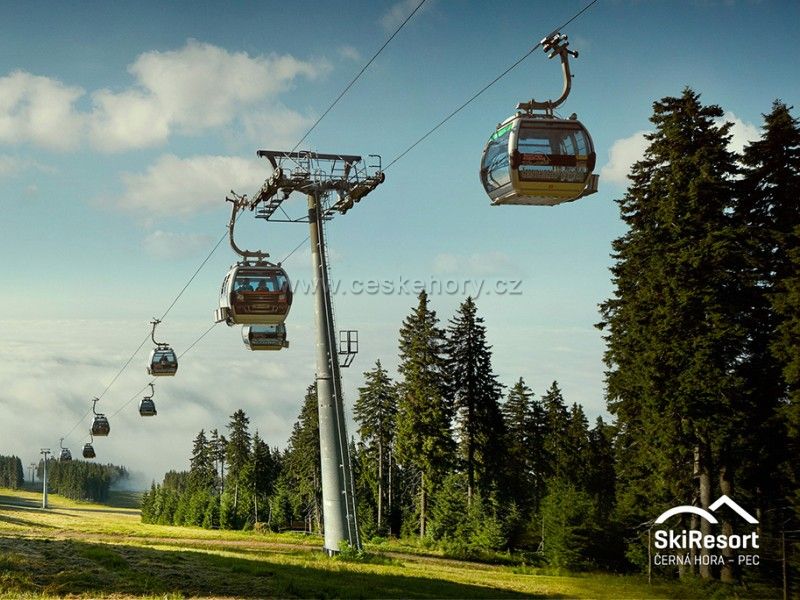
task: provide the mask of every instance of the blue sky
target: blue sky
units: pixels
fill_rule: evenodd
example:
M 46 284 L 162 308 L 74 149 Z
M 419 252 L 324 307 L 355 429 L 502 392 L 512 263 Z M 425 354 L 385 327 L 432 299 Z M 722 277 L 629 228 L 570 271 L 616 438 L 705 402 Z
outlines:
M 72 428 L 147 333 L 151 316 L 161 314 L 223 233 L 228 217 L 225 192 L 253 193 L 271 170 L 254 156 L 257 148 L 290 148 L 415 5 L 417 1 L 329 3 L 52 3 L 6 4 L 0 38 L 0 277 L 0 453 L 21 455 L 26 462 Z M 800 5 L 794 2 L 640 2 L 601 0 L 565 30 L 580 57 L 572 62 L 573 91 L 562 113 L 576 112 L 595 138 L 601 181 L 598 195 L 557 207 L 490 207 L 476 176 L 482 147 L 496 123 L 512 113 L 517 101 L 557 96 L 561 85 L 559 66 L 538 51 L 387 172 L 386 183 L 328 230 L 334 277 L 343 283 L 336 300 L 337 326 L 361 330 L 361 354 L 344 380 L 349 405 L 365 371 L 379 358 L 394 370 L 398 327 L 416 301 L 413 293 L 353 295 L 351 282 L 369 280 L 460 282 L 520 280 L 522 295 L 481 294 L 477 301 L 494 347 L 495 368 L 504 384 L 523 376 L 538 395 L 557 378 L 568 402 L 582 402 L 591 418 L 604 413 L 602 340 L 595 328 L 598 304 L 610 295 L 610 242 L 624 231 L 614 201 L 624 192 L 626 169 L 641 153 L 653 101 L 692 86 L 706 103 L 720 104 L 734 123 L 734 147 L 754 138 L 774 98 L 796 104 L 800 87 L 791 67 L 799 49 Z M 429 0 L 302 146 L 316 151 L 382 155 L 386 165 L 433 125 L 523 55 L 537 41 L 586 5 L 585 1 L 476 3 Z M 313 298 L 299 293 L 288 322 L 291 350 L 262 357 L 244 350 L 237 330 L 218 325 L 182 362 L 178 376 L 155 386 L 159 417 L 142 422 L 136 411 L 135 393 L 146 384 L 145 348 L 105 395 L 99 408 L 112 415 L 112 436 L 96 444 L 99 460 L 123 463 L 148 478 L 186 465 L 192 438 L 200 428 L 223 427 L 232 411 L 243 407 L 269 443 L 284 445 L 313 372 Z M 159 332 L 180 352 L 210 326 L 218 287 L 235 255 L 222 244 L 169 315 Z M 307 234 L 303 225 L 242 224 L 239 241 L 283 259 Z M 301 247 L 285 264 L 294 280 L 310 279 L 308 246 Z M 465 294 L 435 294 L 431 300 L 443 321 L 450 318 Z M 84 440 L 88 420 L 66 440 L 75 453 Z M 285 207 L 294 217 L 304 212 L 304 199 L 291 199 Z M 148 448 L 132 458 L 131 448 Z

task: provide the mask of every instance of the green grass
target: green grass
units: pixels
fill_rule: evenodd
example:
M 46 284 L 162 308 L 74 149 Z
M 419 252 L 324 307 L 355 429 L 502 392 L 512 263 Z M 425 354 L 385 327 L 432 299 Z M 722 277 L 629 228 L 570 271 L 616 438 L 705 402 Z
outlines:
M 775 590 L 760 590 L 663 581 L 650 585 L 641 577 L 600 574 L 562 575 L 516 564 L 484 564 L 446 558 L 427 548 L 388 540 L 367 546 L 366 556 L 342 560 L 330 559 L 321 552 L 321 538 L 303 535 L 221 531 L 142 524 L 136 509 L 124 507 L 125 501 L 117 499 L 114 507 L 70 501 L 52 494 L 49 511 L 38 508 L 39 494 L 0 489 L 0 598 L 106 597 L 121 598 L 536 598 L 591 598 L 614 600 L 628 598 L 775 598 Z

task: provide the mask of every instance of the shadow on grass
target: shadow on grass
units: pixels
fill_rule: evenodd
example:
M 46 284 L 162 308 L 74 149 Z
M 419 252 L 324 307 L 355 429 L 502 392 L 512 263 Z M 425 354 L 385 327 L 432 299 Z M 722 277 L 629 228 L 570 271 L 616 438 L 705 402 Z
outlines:
M 0 494 L 0 505 L 6 505 L 10 507 L 35 508 L 41 508 L 41 500 L 37 500 L 22 498 L 18 496 L 12 496 Z
M 115 508 L 97 507 L 94 506 L 90 507 L 73 506 L 67 507 L 56 506 L 53 510 L 60 511 L 85 512 L 90 513 L 99 513 L 119 514 L 131 516 L 137 516 L 140 514 L 134 509 Z
M 369 573 L 360 565 L 350 569 L 341 562 L 330 563 L 330 569 L 307 565 L 279 564 L 261 556 L 262 560 L 214 555 L 198 551 L 153 549 L 136 546 L 99 544 L 70 540 L 26 539 L 0 537 L 0 593 L 14 594 L 39 593 L 54 595 L 74 594 L 92 596 L 116 594 L 129 596 L 179 594 L 192 597 L 225 596 L 241 598 L 377 598 L 529 598 L 533 596 L 502 589 L 399 574 Z
M 0 523 L 9 523 L 9 524 L 27 527 L 34 529 L 38 528 L 43 529 L 55 529 L 54 526 L 24 519 L 14 517 L 7 515 L 0 514 Z

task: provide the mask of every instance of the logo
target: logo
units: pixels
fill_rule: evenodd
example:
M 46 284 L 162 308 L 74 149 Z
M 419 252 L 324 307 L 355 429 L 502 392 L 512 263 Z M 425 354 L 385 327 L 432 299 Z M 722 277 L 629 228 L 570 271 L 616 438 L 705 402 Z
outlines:
M 677 531 L 662 529 L 655 531 L 655 549 L 671 551 L 663 554 L 657 553 L 654 557 L 654 564 L 661 566 L 682 565 L 725 565 L 725 557 L 717 551 L 726 550 L 743 550 L 736 559 L 739 565 L 759 565 L 759 556 L 754 552 L 759 549 L 758 533 L 754 531 L 737 534 L 707 534 L 695 529 Z M 758 520 L 725 494 L 709 505 L 709 511 L 695 506 L 683 505 L 669 509 L 655 519 L 654 525 L 663 525 L 671 518 L 680 514 L 692 514 L 704 519 L 713 526 L 720 523 L 713 513 L 723 506 L 727 506 L 749 525 L 758 525 Z

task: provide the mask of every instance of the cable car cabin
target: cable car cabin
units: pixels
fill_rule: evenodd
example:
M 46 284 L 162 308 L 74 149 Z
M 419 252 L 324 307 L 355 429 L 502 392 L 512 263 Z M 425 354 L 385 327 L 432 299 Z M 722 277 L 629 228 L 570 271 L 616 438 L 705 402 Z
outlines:
M 83 457 L 88 459 L 92 459 L 96 457 L 96 454 L 92 444 L 90 443 L 85 443 L 83 450 Z
M 255 351 L 258 350 L 270 350 L 275 351 L 290 347 L 289 343 L 286 339 L 286 328 L 284 323 L 279 325 L 255 326 L 246 326 L 242 328 L 242 334 L 243 340 L 248 349 Z
M 173 349 L 166 345 L 159 345 L 151 351 L 147 371 L 149 375 L 156 376 L 173 376 L 177 373 L 178 363 L 177 358 Z
M 72 456 L 70 450 L 67 448 L 61 448 L 60 454 L 59 457 L 59 461 L 62 462 L 70 461 L 72 460 Z
M 108 436 L 110 432 L 110 425 L 107 418 L 102 414 L 96 414 L 92 425 L 91 432 L 93 436 Z
M 157 414 L 156 408 L 154 402 L 151 397 L 145 397 L 140 400 L 139 409 L 140 416 L 145 417 L 152 416 L 156 416 Z
M 292 299 L 291 285 L 286 272 L 279 266 L 264 262 L 243 262 L 235 265 L 229 272 L 222 284 L 220 296 L 220 306 L 215 313 L 216 322 L 224 321 L 230 326 L 235 324 L 248 325 L 277 325 L 283 323 L 290 310 Z
M 518 113 L 502 123 L 488 141 L 483 153 L 480 175 L 482 183 L 493 204 L 544 205 L 551 206 L 571 201 L 596 192 L 599 177 L 592 173 L 596 162 L 596 156 L 591 138 L 585 127 L 576 118 L 561 119 L 545 115 Z

